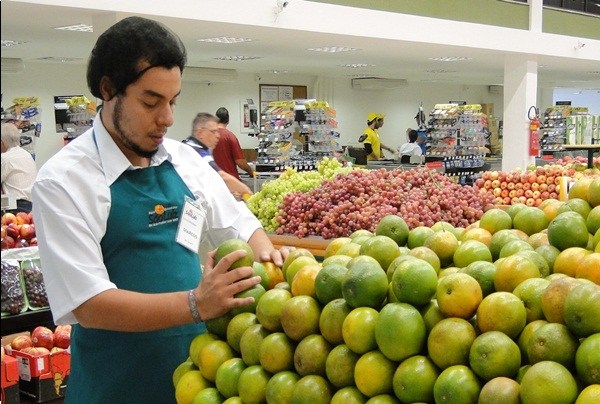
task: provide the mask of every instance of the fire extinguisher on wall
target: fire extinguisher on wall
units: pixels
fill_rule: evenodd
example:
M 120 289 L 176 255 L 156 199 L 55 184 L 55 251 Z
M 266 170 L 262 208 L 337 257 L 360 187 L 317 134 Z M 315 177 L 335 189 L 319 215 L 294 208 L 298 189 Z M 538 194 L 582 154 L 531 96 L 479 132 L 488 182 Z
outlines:
M 529 126 L 529 155 L 533 157 L 537 157 L 540 152 L 540 135 L 539 131 L 541 126 L 539 111 L 535 106 L 531 106 L 528 112 L 528 117 L 530 121 Z

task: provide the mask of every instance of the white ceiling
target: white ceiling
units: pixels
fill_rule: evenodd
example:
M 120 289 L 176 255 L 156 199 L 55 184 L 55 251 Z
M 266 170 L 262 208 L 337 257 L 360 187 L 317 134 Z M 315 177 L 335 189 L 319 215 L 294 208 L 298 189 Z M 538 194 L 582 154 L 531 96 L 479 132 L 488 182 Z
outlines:
M 564 87 L 600 90 L 600 41 L 542 34 L 540 44 L 530 43 L 527 31 L 507 30 L 507 38 L 490 38 L 491 46 L 477 35 L 488 36 L 495 28 L 472 24 L 370 11 L 293 0 L 277 14 L 277 0 L 202 1 L 194 3 L 206 9 L 188 9 L 190 1 L 166 2 L 157 0 L 153 2 L 95 1 L 38 0 L 6 1 L 1 2 L 1 39 L 25 42 L 20 45 L 2 48 L 2 58 L 22 58 L 25 63 L 50 63 L 40 58 L 77 59 L 63 63 L 85 64 L 97 34 L 55 30 L 54 27 L 75 24 L 92 24 L 96 21 L 119 19 L 129 15 L 144 15 L 140 10 L 165 23 L 180 35 L 188 49 L 188 65 L 195 66 L 235 69 L 240 72 L 267 74 L 272 70 L 287 71 L 291 74 L 303 74 L 350 78 L 357 75 L 405 79 L 411 82 L 432 82 L 479 85 L 501 85 L 504 81 L 504 59 L 517 55 L 530 55 L 538 64 L 538 87 Z M 201 38 L 222 36 L 245 37 L 253 41 L 237 44 L 220 44 L 197 42 Z M 344 46 L 358 48 L 357 52 L 317 53 L 307 47 Z M 366 27 L 357 25 L 353 19 L 355 14 L 363 18 L 370 13 L 382 23 Z M 261 59 L 245 61 L 220 61 L 213 58 L 234 55 L 257 56 Z M 452 62 L 432 61 L 429 57 L 458 56 L 474 58 L 466 61 Z M 314 10 L 317 6 L 324 13 L 335 12 L 326 16 L 297 16 L 298 11 Z M 226 7 L 233 3 L 249 8 L 233 11 L 233 7 L 215 11 L 215 3 Z M 357 69 L 339 66 L 351 63 L 366 63 L 373 66 Z M 89 8 L 67 7 L 36 3 L 70 3 Z M 402 18 L 403 27 L 394 26 L 396 18 Z M 548 42 L 556 40 L 556 52 Z M 578 43 L 584 43 L 583 47 L 577 49 Z M 348 16 L 340 20 L 337 15 Z M 350 30 L 354 35 L 343 34 Z

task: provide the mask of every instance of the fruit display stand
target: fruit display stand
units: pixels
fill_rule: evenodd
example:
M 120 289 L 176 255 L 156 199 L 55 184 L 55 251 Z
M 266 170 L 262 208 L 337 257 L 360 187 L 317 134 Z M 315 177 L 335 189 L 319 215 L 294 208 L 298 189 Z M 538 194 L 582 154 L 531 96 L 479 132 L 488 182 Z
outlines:
M 313 236 L 302 238 L 298 238 L 294 236 L 269 234 L 269 238 L 276 248 L 287 247 L 303 248 L 309 250 L 316 258 L 324 257 L 326 249 L 331 240 L 326 240 L 321 237 Z
M 16 404 L 20 403 L 19 380 L 19 367 L 18 362 L 13 356 L 5 355 L 2 360 L 1 367 L 1 391 L 2 403 L 11 404 Z
M 592 144 L 588 145 L 567 145 L 563 146 L 565 150 L 578 150 L 587 151 L 588 156 L 587 167 L 592 169 L 593 165 L 593 157 L 594 153 L 599 153 L 600 151 L 600 144 Z

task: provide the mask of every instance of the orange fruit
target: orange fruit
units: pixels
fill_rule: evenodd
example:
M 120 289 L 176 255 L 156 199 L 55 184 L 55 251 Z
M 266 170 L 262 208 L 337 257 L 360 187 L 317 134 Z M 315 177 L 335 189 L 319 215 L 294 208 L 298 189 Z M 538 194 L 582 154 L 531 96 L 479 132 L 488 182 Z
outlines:
M 373 235 L 359 235 L 361 236 L 357 236 L 351 239 L 352 241 L 352 243 L 362 245 L 368 242 Z
M 285 280 L 283 273 L 280 267 L 276 266 L 273 262 L 262 262 L 262 265 L 265 267 L 269 281 L 268 287 L 265 289 L 272 289 L 279 283 Z
M 266 401 L 269 403 L 286 403 L 290 402 L 294 385 L 300 378 L 300 376 L 294 372 L 290 371 L 281 371 L 272 376 L 267 383 L 266 388 Z
M 473 277 L 479 284 L 482 290 L 483 297 L 484 297 L 495 291 L 494 290 L 494 277 L 496 270 L 496 265 L 490 262 L 486 261 L 474 261 L 464 268 L 462 268 L 459 272 L 465 273 Z
M 454 225 L 446 221 L 436 221 L 431 227 L 431 228 L 434 232 L 443 231 L 448 231 L 452 232 L 454 229 Z
M 313 254 L 308 249 L 304 248 L 296 248 L 289 252 L 285 259 L 281 268 L 284 276 L 285 277 L 287 270 L 287 269 L 292 262 L 297 258 L 301 256 L 306 256 L 310 257 L 315 258 Z
M 575 277 L 577 267 L 584 257 L 592 253 L 592 252 L 581 247 L 570 247 L 561 251 L 556 258 L 554 262 L 554 273 L 563 273 L 571 277 Z
M 313 374 L 324 376 L 326 373 L 326 369 L 325 365 L 326 359 L 332 348 L 331 344 L 320 334 L 312 334 L 302 339 L 298 344 L 294 352 L 294 366 L 298 374 L 302 376 Z
M 200 391 L 194 398 L 191 404 L 210 403 L 222 403 L 225 398 L 221 394 L 216 387 L 209 387 Z
M 434 384 L 439 374 L 439 370 L 435 365 L 428 357 L 421 355 L 415 355 L 406 359 L 400 363 L 395 372 L 392 380 L 394 393 L 401 401 L 406 403 L 427 402 L 433 402 L 433 390 Z
M 520 386 L 518 382 L 508 377 L 496 377 L 484 384 L 479 395 L 479 402 L 489 404 L 520 404 Z
M 469 362 L 470 368 L 485 382 L 497 377 L 515 377 L 521 365 L 521 354 L 518 345 L 508 336 L 502 332 L 498 331 L 484 332 L 475 339 L 472 344 L 469 353 Z
M 587 255 L 577 264 L 576 263 L 575 277 L 578 278 L 588 279 L 598 285 L 600 285 L 600 253 L 595 252 Z
M 526 204 L 522 203 L 517 203 L 509 206 L 506 210 L 506 212 L 510 215 L 513 220 L 517 213 L 529 207 Z
M 221 339 L 226 339 L 226 333 L 229 322 L 233 317 L 233 315 L 230 311 L 224 314 L 224 315 L 211 319 L 205 321 L 205 327 L 208 332 L 213 334 Z
M 258 262 L 253 262 L 252 267 L 254 271 L 254 275 L 256 276 L 260 276 L 261 280 L 260 284 L 265 290 L 269 288 L 270 281 L 268 273 L 266 268 L 262 263 Z
M 529 236 L 540 232 L 548 227 L 549 222 L 543 210 L 536 207 L 527 207 L 516 214 L 513 219 L 513 228 L 523 231 Z
M 364 229 L 358 229 L 351 233 L 349 237 L 352 239 L 355 239 L 356 237 L 367 236 L 373 236 L 374 234 L 374 233 L 368 230 Z
M 527 242 L 535 249 L 543 245 L 549 245 L 548 237 L 547 232 L 541 232 L 539 233 L 535 233 L 529 236 Z
M 586 223 L 588 230 L 589 234 L 595 234 L 598 229 L 600 229 L 600 205 L 595 207 L 589 212 L 589 213 L 586 219 Z
M 362 354 L 376 348 L 377 346 L 375 335 L 375 329 L 379 313 L 375 309 L 368 307 L 360 307 L 352 310 L 346 317 L 343 322 L 342 328 L 342 332 L 344 343 L 355 353 Z
M 342 298 L 342 281 L 348 269 L 345 265 L 335 264 L 327 264 L 317 273 L 314 284 L 316 297 L 323 306 L 335 299 Z
M 506 243 L 501 249 L 499 254 L 499 258 L 503 258 L 508 257 L 515 254 L 519 252 L 530 250 L 533 251 L 533 247 L 526 241 L 519 239 L 514 239 L 516 240 L 511 240 Z
M 375 235 L 370 238 L 368 242 L 362 244 L 359 251 L 361 255 L 369 256 L 375 258 L 382 268 L 388 268 L 390 264 L 396 257 L 400 256 L 400 250 L 394 239 L 384 235 Z
M 399 264 L 393 274 L 391 285 L 394 295 L 399 302 L 408 303 L 415 306 L 421 306 L 427 304 L 436 293 L 438 278 L 436 270 L 427 262 L 418 258 L 413 260 L 406 260 Z
M 477 240 L 468 240 L 462 242 L 455 251 L 453 257 L 454 265 L 460 268 L 463 268 L 476 261 L 485 261 L 492 262 L 492 255 L 487 245 Z
M 187 360 L 179 364 L 173 372 L 172 377 L 173 382 L 173 386 L 176 387 L 179 381 L 183 375 L 189 371 L 194 370 L 199 370 L 197 366 L 190 359 Z
M 492 208 L 483 213 L 480 219 L 479 223 L 479 227 L 489 231 L 492 235 L 500 230 L 507 229 L 511 229 L 513 225 L 511 217 L 509 213 L 501 209 L 497 208 Z
M 339 265 L 346 266 L 349 261 L 350 261 L 352 257 L 345 255 L 333 255 L 333 256 L 325 258 L 322 262 L 322 266 L 324 267 L 333 264 Z
M 542 209 L 546 217 L 549 222 L 555 218 L 558 215 L 560 207 L 564 204 L 564 201 L 560 201 L 555 199 L 547 199 L 540 204 L 538 208 Z M 548 202 L 545 205 L 544 202 Z
M 420 309 L 420 312 L 425 324 L 426 330 L 426 334 L 428 335 L 432 328 L 440 321 L 445 318 L 445 317 L 439 309 L 437 301 L 438 300 L 432 299 L 429 303 Z
M 551 281 L 550 283 L 543 292 L 541 298 L 541 305 L 545 318 L 550 322 L 565 323 L 564 316 L 564 306 L 566 298 L 570 291 L 581 283 L 577 279 L 566 276 Z
M 529 359 L 527 355 L 527 348 L 535 332 L 540 326 L 544 324 L 548 324 L 547 320 L 535 320 L 527 324 L 521 333 L 518 338 L 517 343 L 521 352 L 522 363 L 529 363 Z
M 596 333 L 584 339 L 579 346 L 576 353 L 575 364 L 577 374 L 586 385 L 594 384 L 599 385 L 600 383 L 600 333 Z
M 543 277 L 550 275 L 550 270 L 549 265 L 545 258 L 539 253 L 533 250 L 524 250 L 515 254 L 529 258 L 537 267 L 540 272 L 540 275 Z
M 452 262 L 454 254 L 459 245 L 458 240 L 452 232 L 448 231 L 437 231 L 426 239 L 424 243 L 424 246 L 429 248 L 434 251 L 440 260 L 441 267 L 443 268 L 449 266 Z
M 293 389 L 290 404 L 297 404 L 311 403 L 315 404 L 329 404 L 332 398 L 333 390 L 329 382 L 324 377 L 317 375 L 307 375 L 298 380 L 295 384 Z
M 219 392 L 226 398 L 232 397 L 238 395 L 238 389 L 237 387 L 240 374 L 247 366 L 241 358 L 231 358 L 221 364 L 217 371 L 215 379 L 215 385 Z
M 585 220 L 591 211 L 591 207 L 587 201 L 583 199 L 579 198 L 568 199 L 559 209 L 558 212 L 559 214 L 565 212 L 572 211 L 580 214 Z
M 437 255 L 434 251 L 427 247 L 423 246 L 419 246 L 414 248 L 410 250 L 408 254 L 414 257 L 419 258 L 429 263 L 435 270 L 437 274 L 441 269 L 441 264 L 439 259 Z
M 360 255 L 360 252 L 362 244 L 359 244 L 354 242 L 350 242 L 345 244 L 341 246 L 337 253 L 337 255 L 343 255 L 351 257 L 356 257 Z
M 449 317 L 457 317 L 465 319 L 472 317 L 483 298 L 481 287 L 477 281 L 472 277 L 463 273 L 454 273 L 443 277 L 439 278 L 436 290 L 436 296 L 440 310 L 445 315 Z
M 395 361 L 401 361 L 420 352 L 424 346 L 426 341 L 426 329 L 424 321 L 417 309 L 409 304 L 403 303 L 390 303 L 381 309 L 377 318 L 375 329 L 375 340 L 380 351 L 389 359 Z M 402 345 L 397 342 L 402 340 Z
M 600 205 L 600 177 L 595 177 L 592 181 L 588 189 L 587 200 L 590 205 L 590 206 L 595 207 Z
M 354 386 L 348 386 L 340 389 L 336 391 L 332 398 L 331 404 L 362 404 L 366 402 L 366 397 Z
M 460 241 L 464 242 L 470 240 L 475 240 L 479 241 L 483 243 L 489 247 L 491 243 L 492 234 L 487 230 L 483 228 L 477 227 L 472 227 L 474 228 L 466 229 L 460 238 Z
M 435 232 L 430 227 L 424 226 L 418 226 L 408 231 L 407 246 L 410 250 L 416 247 L 423 246 L 425 239 Z
M 600 286 L 586 282 L 576 286 L 569 291 L 564 299 L 563 310 L 563 315 L 564 321 L 570 331 L 579 337 L 586 337 L 600 332 Z
M 432 328 L 427 338 L 427 351 L 430 358 L 440 369 L 444 369 L 454 365 L 467 365 L 470 347 L 477 336 L 476 330 L 471 323 L 464 319 L 453 317 L 449 317 L 441 320 Z
M 536 248 L 535 251 L 543 257 L 547 263 L 549 268 L 549 272 L 551 275 L 554 271 L 554 263 L 560 251 L 559 249 L 549 244 L 547 245 L 543 245 Z
M 199 368 L 203 377 L 211 382 L 215 382 L 216 373 L 220 365 L 229 359 L 233 358 L 235 355 L 233 349 L 224 341 L 217 340 L 209 342 L 201 351 L 200 354 Z
M 301 296 L 295 296 L 286 301 L 283 305 L 280 319 L 282 327 L 286 335 L 295 341 L 299 341 L 308 335 L 318 332 L 319 326 L 319 318 L 321 313 L 321 309 L 317 301 L 313 297 L 303 295 Z
M 552 361 L 542 361 L 531 366 L 523 376 L 521 383 L 520 396 L 523 404 L 533 404 L 553 402 L 570 403 L 574 402 L 577 398 L 578 392 L 577 384 L 574 378 L 566 368 L 560 364 Z
M 519 254 L 515 254 L 505 258 L 502 262 L 498 263 L 494 278 L 494 286 L 496 291 L 502 291 L 511 292 L 522 282 L 527 279 L 541 277 L 541 274 L 536 264 L 529 258 Z
M 481 388 L 481 384 L 474 372 L 466 366 L 462 365 L 456 365 L 444 369 L 440 374 L 434 385 L 434 395 L 435 403 L 461 404 L 466 403 L 477 403 Z
M 336 255 L 341 246 L 352 241 L 353 240 L 349 237 L 339 237 L 330 241 L 325 248 L 324 257 L 325 258 L 335 255 Z
M 409 233 L 409 228 L 403 218 L 397 215 L 385 215 L 378 223 L 375 229 L 375 235 L 380 236 L 386 236 L 390 238 L 399 246 L 403 246 L 407 244 Z M 382 265 L 385 269 L 387 267 Z
M 575 212 L 566 212 L 558 214 L 548 225 L 548 237 L 550 244 L 562 251 L 570 247 L 580 247 L 584 248 L 588 245 L 589 234 L 587 230 L 587 226 L 584 218 L 579 214 Z
M 356 363 L 354 373 L 354 378 L 356 386 L 361 392 L 368 397 L 372 397 L 381 394 L 391 393 L 393 390 L 393 376 L 396 369 L 396 364 L 378 351 L 374 350 L 366 353 L 361 356 Z
M 276 332 L 268 335 L 261 341 L 259 348 L 259 361 L 261 366 L 270 373 L 276 373 L 294 369 L 293 357 L 295 346 L 293 342 L 288 336 L 281 332 Z
M 588 386 L 581 391 L 574 404 L 594 404 L 600 402 L 600 384 L 594 384 Z
M 342 330 L 343 322 L 347 315 L 352 311 L 352 307 L 347 304 L 344 298 L 340 298 L 331 301 L 324 306 L 321 313 L 319 321 L 319 329 L 324 338 L 331 343 L 335 345 L 343 343 L 343 339 Z
M 207 333 L 202 333 L 194 337 L 190 344 L 189 349 L 189 356 L 191 361 L 197 366 L 199 366 L 200 353 L 203 348 L 210 342 L 219 339 L 216 335 L 209 332 L 205 332 Z
M 511 292 L 523 302 L 526 312 L 526 322 L 529 323 L 536 320 L 545 319 L 541 305 L 541 296 L 543 292 L 550 283 L 549 280 L 542 278 L 531 278 L 522 282 Z
M 266 292 L 265 288 L 261 284 L 257 284 L 252 287 L 244 291 L 238 293 L 234 296 L 237 298 L 254 297 L 254 302 L 244 306 L 232 308 L 229 313 L 234 316 L 241 313 L 246 312 L 255 313 L 257 305 L 260 299 Z
M 386 274 L 388 278 L 388 281 L 391 282 L 394 273 L 398 265 L 406 260 L 410 259 L 414 259 L 418 258 L 408 254 L 404 254 L 406 255 L 401 255 L 392 261 L 392 262 L 386 270 Z
M 191 404 L 198 393 L 203 390 L 210 387 L 211 383 L 202 376 L 200 370 L 192 370 L 182 375 L 175 389 L 175 398 L 177 403 L 186 404 Z
M 490 331 L 498 331 L 502 332 L 511 338 L 516 339 L 526 325 L 526 311 L 523 302 L 516 296 L 508 292 L 494 292 L 483 299 L 477 310 L 476 321 L 479 330 L 483 333 Z
M 259 323 L 266 329 L 273 332 L 282 330 L 281 322 L 280 320 L 283 303 L 290 299 L 292 296 L 289 291 L 282 289 L 270 289 L 261 297 L 256 306 L 256 317 Z
M 239 398 L 245 403 L 257 403 L 264 402 L 266 398 L 266 386 L 271 376 L 272 375 L 259 365 L 254 365 L 248 367 L 241 372 L 238 381 Z
M 240 348 L 239 344 L 242 336 L 246 329 L 253 325 L 258 324 L 257 316 L 253 313 L 245 312 L 237 315 L 232 318 L 227 327 L 227 342 L 235 351 L 240 352 Z
M 240 350 L 241 356 L 245 364 L 249 366 L 259 364 L 259 348 L 262 341 L 270 332 L 259 324 L 255 324 L 246 329 L 242 335 L 240 342 Z
M 293 296 L 304 295 L 310 296 L 316 298 L 315 283 L 316 278 L 318 274 L 321 270 L 321 264 L 316 263 L 316 264 L 304 266 L 297 272 L 291 284 L 291 291 Z
M 337 388 L 354 385 L 354 371 L 356 363 L 361 355 L 354 352 L 346 345 L 342 343 L 334 347 L 329 353 L 325 363 L 327 379 Z
M 252 249 L 248 243 L 240 239 L 228 239 L 220 244 L 216 249 L 215 258 L 215 263 L 217 263 L 226 255 L 233 252 L 233 251 L 242 250 L 246 252 L 246 255 L 243 257 L 238 259 L 232 263 L 229 269 L 231 270 L 239 267 L 246 266 L 252 267 L 255 260 L 254 254 Z
M 578 198 L 583 199 L 587 199 L 589 189 L 592 183 L 593 179 L 592 177 L 581 177 L 574 182 L 569 189 L 568 194 L 568 199 Z
M 388 286 L 387 275 L 380 265 L 374 258 L 366 256 L 362 256 L 352 259 L 348 264 L 348 270 L 344 276 L 342 283 L 342 294 L 347 303 L 353 307 L 368 307 L 379 308 L 387 296 Z
M 531 365 L 543 361 L 549 360 L 559 363 L 568 368 L 572 368 L 575 363 L 575 356 L 578 345 L 578 340 L 568 329 L 564 324 L 556 323 L 547 323 L 540 326 L 534 331 L 526 347 L 527 357 Z
M 514 240 L 519 238 L 517 234 L 513 229 L 503 229 L 493 234 L 489 245 L 490 251 L 492 254 L 493 259 L 497 259 L 503 246 L 510 240 Z
M 310 266 L 321 266 L 314 257 L 306 256 L 298 256 L 294 261 L 290 263 L 285 272 L 286 282 L 291 286 L 296 275 L 302 268 Z

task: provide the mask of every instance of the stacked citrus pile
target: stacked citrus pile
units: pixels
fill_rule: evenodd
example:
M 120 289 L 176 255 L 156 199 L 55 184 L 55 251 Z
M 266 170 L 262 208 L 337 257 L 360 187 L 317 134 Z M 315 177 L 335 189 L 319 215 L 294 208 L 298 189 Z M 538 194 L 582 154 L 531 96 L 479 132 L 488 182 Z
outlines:
M 173 372 L 178 403 L 233 402 L 306 403 L 391 402 L 482 403 L 494 402 L 517 403 L 600 403 L 600 206 L 593 207 L 585 200 L 575 199 L 538 207 L 515 205 L 507 210 L 489 209 L 476 224 L 463 230 L 441 221 L 430 227 L 409 228 L 400 216 L 385 216 L 372 232 L 360 230 L 330 242 L 321 263 L 306 249 L 292 250 L 280 271 L 285 281 L 274 285 L 269 280 L 254 309 L 207 322 L 208 333 L 196 337 L 190 347 L 190 357 Z

